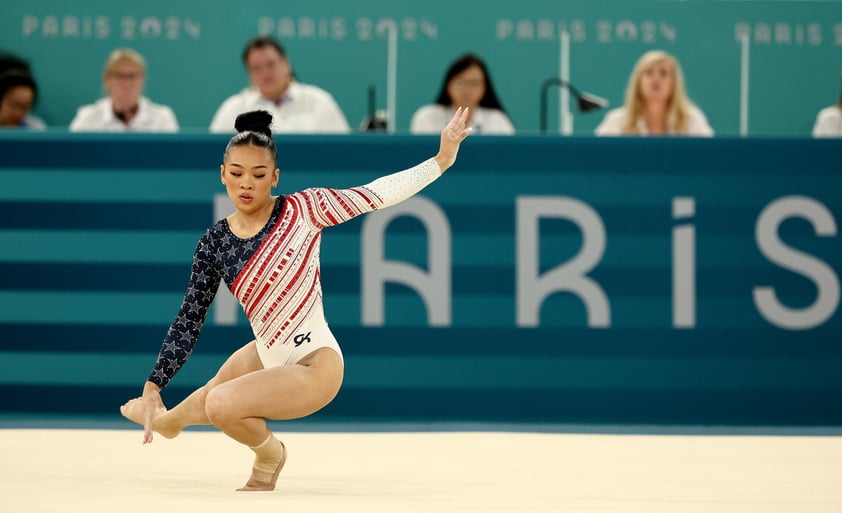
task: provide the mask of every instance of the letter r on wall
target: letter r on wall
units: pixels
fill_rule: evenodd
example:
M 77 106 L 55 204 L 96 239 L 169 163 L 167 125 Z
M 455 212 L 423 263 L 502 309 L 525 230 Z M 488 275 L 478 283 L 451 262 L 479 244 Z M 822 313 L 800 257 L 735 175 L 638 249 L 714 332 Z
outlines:
M 517 267 L 516 276 L 517 298 L 516 314 L 518 327 L 535 327 L 539 325 L 541 303 L 551 294 L 557 292 L 570 292 L 582 299 L 586 307 L 589 327 L 610 327 L 610 308 L 607 296 L 601 286 L 586 274 L 598 264 L 605 252 L 606 238 L 604 225 L 599 215 L 592 207 L 575 198 L 559 196 L 519 196 L 516 201 L 516 237 Z M 539 276 L 540 244 L 540 234 L 539 225 L 542 218 L 566 219 L 577 225 L 583 234 L 583 244 L 578 255 Z

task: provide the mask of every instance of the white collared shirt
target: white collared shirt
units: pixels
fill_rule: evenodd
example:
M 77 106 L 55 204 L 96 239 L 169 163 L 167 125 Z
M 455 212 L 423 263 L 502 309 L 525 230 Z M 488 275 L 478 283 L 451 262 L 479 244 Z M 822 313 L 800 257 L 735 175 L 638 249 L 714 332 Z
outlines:
M 421 107 L 414 113 L 410 125 L 410 132 L 414 134 L 439 134 L 455 114 L 455 110 L 440 104 L 430 104 Z M 515 133 L 515 128 L 505 113 L 497 109 L 490 109 L 482 107 L 476 107 L 471 114 L 472 133 L 491 135 L 511 135 Z
M 813 137 L 842 137 L 842 109 L 838 106 L 831 106 L 821 110 L 817 116 L 812 133 Z
M 30 114 L 27 114 L 21 123 L 20 128 L 31 130 L 45 130 L 47 127 L 45 122 L 40 118 Z
M 607 113 L 602 121 L 595 130 L 595 134 L 599 136 L 610 136 L 633 135 L 623 133 L 623 129 L 626 119 L 626 111 L 625 107 L 620 107 L 612 110 Z M 713 129 L 710 126 L 704 114 L 698 107 L 691 105 L 689 112 L 688 127 L 688 132 L 686 136 L 709 137 L 714 135 Z M 650 135 L 644 119 L 638 121 L 638 135 L 644 136 Z M 676 135 L 675 127 L 667 127 L 667 133 L 671 135 Z
M 116 117 L 113 110 L 111 96 L 102 98 L 93 104 L 80 107 L 70 125 L 69 130 L 73 132 L 93 131 L 110 132 L 177 132 L 179 128 L 175 114 L 170 107 L 153 103 L 148 98 L 141 96 L 138 102 L 138 111 L 128 125 Z
M 274 133 L 350 133 L 350 127 L 343 113 L 330 93 L 318 87 L 293 81 L 281 101 L 277 103 L 261 96 L 260 92 L 252 88 L 247 88 L 225 100 L 215 114 L 209 128 L 210 132 L 227 133 L 235 132 L 234 123 L 237 116 L 243 113 L 256 110 L 265 110 L 272 114 L 273 120 L 271 128 Z

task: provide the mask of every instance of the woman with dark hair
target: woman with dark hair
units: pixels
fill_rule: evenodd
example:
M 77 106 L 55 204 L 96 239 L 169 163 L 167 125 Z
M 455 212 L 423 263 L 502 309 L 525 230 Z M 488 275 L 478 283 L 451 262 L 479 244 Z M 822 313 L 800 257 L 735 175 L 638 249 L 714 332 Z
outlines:
M 42 130 L 47 127 L 42 120 L 30 114 L 31 110 L 36 102 L 38 90 L 37 85 L 31 75 L 23 69 L 14 68 L 0 74 L 0 128 L 20 128 L 34 130 Z
M 38 98 L 38 86 L 29 67 L 29 63 L 17 56 L 3 52 L 0 56 L 0 128 L 22 128 L 32 130 L 43 130 L 48 127 L 42 120 L 29 113 Z
M 321 231 L 362 214 L 400 203 L 433 182 L 455 162 L 460 143 L 469 135 L 468 110 L 458 109 L 441 133 L 438 155 L 411 168 L 376 179 L 367 185 L 345 189 L 311 188 L 285 196 L 271 194 L 278 181 L 277 150 L 270 128 L 272 116 L 264 110 L 239 115 L 234 125 L 238 133 L 231 138 L 225 150 L 219 176 L 237 210 L 207 230 L 196 247 L 188 287 L 181 307 L 168 331 L 154 367 L 144 386 L 142 396 L 121 406 L 123 416 L 144 426 L 144 444 L 152 441 L 153 431 L 172 439 L 188 426 L 213 424 L 235 440 L 251 448 L 256 453 L 251 476 L 241 491 L 272 491 L 286 459 L 286 447 L 270 432 L 266 419 L 283 420 L 305 417 L 325 407 L 338 393 L 345 372 L 342 353 L 324 318 L 319 263 Z M 192 352 L 220 282 L 224 281 L 241 304 L 256 338 L 233 352 L 213 378 L 172 409 L 165 410 L 160 393 L 180 369 Z
M 453 115 L 458 105 L 470 109 L 471 115 L 468 121 L 475 133 L 497 135 L 510 135 L 515 133 L 515 129 L 495 93 L 486 64 L 478 56 L 468 53 L 457 58 L 449 67 L 446 73 L 436 102 L 422 107 L 416 111 L 411 120 L 410 131 L 416 134 L 437 134 Z

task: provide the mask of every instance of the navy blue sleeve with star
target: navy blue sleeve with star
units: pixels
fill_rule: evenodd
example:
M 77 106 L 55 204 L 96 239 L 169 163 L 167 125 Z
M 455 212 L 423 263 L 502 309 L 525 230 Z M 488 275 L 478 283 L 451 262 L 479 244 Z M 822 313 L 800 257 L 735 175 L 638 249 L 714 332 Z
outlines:
M 221 220 L 211 227 L 200 239 L 194 254 L 191 273 L 186 294 L 177 315 L 170 327 L 165 338 L 156 363 L 148 379 L 162 388 L 167 385 L 189 357 L 198 338 L 211 304 L 223 279 L 227 284 L 231 284 L 270 232 L 282 213 L 285 195 L 276 197 L 274 208 L 269 220 L 259 233 L 247 239 L 241 239 L 232 233 L 226 220 Z
M 222 272 L 215 259 L 210 229 L 202 237 L 197 245 L 193 258 L 191 274 L 184 300 L 164 339 L 157 361 L 148 379 L 163 389 L 187 360 L 193 349 L 198 338 L 208 311 L 217 291 L 222 278 Z

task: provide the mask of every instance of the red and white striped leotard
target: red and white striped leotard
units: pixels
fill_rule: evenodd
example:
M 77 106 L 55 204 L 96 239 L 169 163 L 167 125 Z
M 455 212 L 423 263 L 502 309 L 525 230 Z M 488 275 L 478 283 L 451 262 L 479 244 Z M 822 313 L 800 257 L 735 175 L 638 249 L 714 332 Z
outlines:
M 311 188 L 279 199 L 269 222 L 254 238 L 242 239 L 234 236 L 224 219 L 205 232 L 196 249 L 189 286 L 181 308 L 168 332 L 149 380 L 163 388 L 181 367 L 192 351 L 220 281 L 224 280 L 241 304 L 253 330 L 260 358 L 265 367 L 294 364 L 320 347 L 331 347 L 341 355 L 340 349 L 328 327 L 323 314 L 319 264 L 321 232 L 324 228 L 342 223 L 359 215 L 396 204 L 412 196 L 440 176 L 440 168 L 433 158 L 414 167 L 382 177 L 366 185 L 347 189 Z

